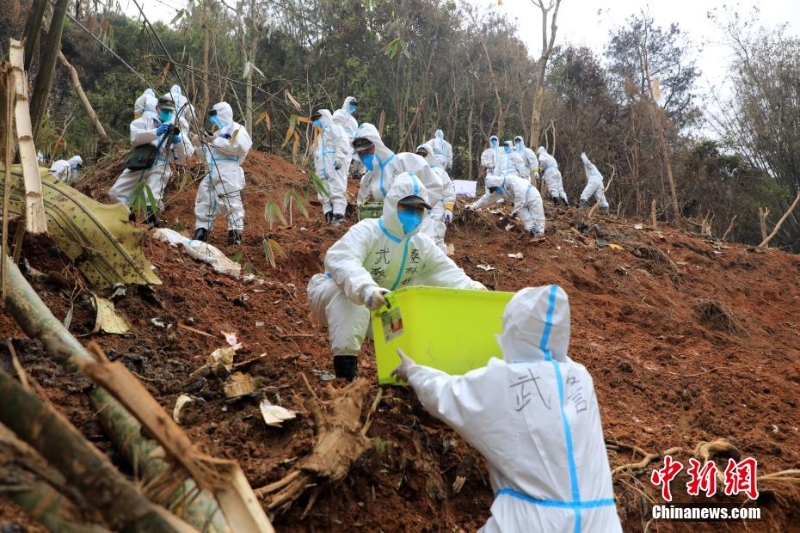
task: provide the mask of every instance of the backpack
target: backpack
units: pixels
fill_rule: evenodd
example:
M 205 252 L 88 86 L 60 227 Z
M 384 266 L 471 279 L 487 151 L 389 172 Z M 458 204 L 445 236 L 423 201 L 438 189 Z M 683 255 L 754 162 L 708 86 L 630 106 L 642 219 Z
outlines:
M 144 144 L 133 149 L 128 156 L 125 162 L 124 168 L 134 170 L 141 170 L 150 168 L 155 162 L 160 148 L 151 144 Z

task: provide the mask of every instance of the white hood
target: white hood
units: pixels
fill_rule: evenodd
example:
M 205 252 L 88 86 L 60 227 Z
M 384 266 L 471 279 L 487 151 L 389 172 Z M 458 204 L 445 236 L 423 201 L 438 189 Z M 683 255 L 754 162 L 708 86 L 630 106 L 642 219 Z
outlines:
M 81 156 L 77 155 L 76 155 L 67 160 L 70 165 L 70 167 L 72 167 L 83 164 L 83 160 Z
M 356 132 L 355 139 L 361 138 L 365 138 L 371 141 L 375 146 L 375 154 L 382 162 L 386 162 L 394 153 L 383 143 L 376 127 L 370 123 L 362 123 Z
M 211 108 L 216 111 L 217 111 L 217 115 L 221 121 L 227 126 L 233 122 L 233 115 L 231 106 L 226 102 L 223 101 L 216 104 Z
M 406 238 L 418 232 L 422 225 L 422 223 L 409 233 L 404 233 L 397 212 L 397 205 L 400 200 L 409 196 L 419 196 L 429 203 L 429 198 L 428 191 L 416 175 L 411 172 L 406 172 L 401 174 L 396 178 L 383 203 L 383 212 L 380 220 L 384 229 L 397 238 Z M 423 221 L 427 215 L 424 210 Z
M 324 127 L 322 128 L 327 128 L 333 124 L 333 119 L 330 110 L 326 109 L 319 109 L 317 113 L 320 113 L 320 121 Z
M 502 333 L 496 336 L 503 353 L 503 357 L 506 362 L 527 362 L 553 360 L 561 362 L 566 361 L 570 335 L 570 310 L 567 296 L 563 289 L 556 285 L 525 288 L 517 293 L 506 306 L 502 317 L 503 325 Z

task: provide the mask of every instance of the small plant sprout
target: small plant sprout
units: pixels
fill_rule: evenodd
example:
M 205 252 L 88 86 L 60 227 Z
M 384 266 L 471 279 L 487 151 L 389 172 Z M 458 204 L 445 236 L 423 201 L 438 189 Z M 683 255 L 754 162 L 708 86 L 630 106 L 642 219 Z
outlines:
M 302 198 L 298 191 L 294 189 L 290 189 L 286 193 L 283 200 L 283 210 L 288 212 L 289 218 L 289 226 L 293 226 L 293 208 L 296 207 L 300 214 L 304 216 L 307 220 L 308 216 L 308 212 L 302 202 Z
M 268 223 L 270 232 L 272 232 L 274 224 L 276 219 L 280 221 L 285 225 L 288 224 L 286 220 L 278 205 L 274 201 L 270 200 L 266 202 L 264 210 L 264 218 Z

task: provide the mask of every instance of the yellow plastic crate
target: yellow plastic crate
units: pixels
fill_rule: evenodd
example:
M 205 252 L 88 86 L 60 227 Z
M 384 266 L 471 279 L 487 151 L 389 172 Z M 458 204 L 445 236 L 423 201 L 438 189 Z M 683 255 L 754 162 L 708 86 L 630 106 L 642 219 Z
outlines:
M 420 364 L 442 370 L 450 374 L 463 374 L 470 370 L 484 366 L 491 357 L 501 357 L 501 352 L 494 336 L 502 331 L 502 314 L 506 305 L 515 293 L 509 292 L 452 289 L 412 285 L 387 294 L 388 305 L 372 313 L 372 328 L 377 364 L 379 384 L 398 384 L 389 374 L 400 362 L 396 349 L 401 348 L 410 357 Z

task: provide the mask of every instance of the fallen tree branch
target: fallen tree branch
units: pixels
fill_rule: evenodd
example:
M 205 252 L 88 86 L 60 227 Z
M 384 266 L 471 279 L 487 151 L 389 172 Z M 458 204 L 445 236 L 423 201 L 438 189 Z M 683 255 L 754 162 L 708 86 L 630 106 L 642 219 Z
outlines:
M 108 137 L 99 119 L 82 87 L 77 71 L 73 65 L 72 66 L 60 50 L 56 53 L 58 59 L 69 72 L 73 86 L 93 126 L 100 137 L 100 142 L 108 142 Z
M 784 214 L 775 226 L 769 236 L 766 237 L 758 246 L 758 248 L 766 248 L 768 244 L 777 233 L 782 225 L 788 217 L 793 211 L 800 201 L 800 191 L 798 191 L 795 199 L 791 205 Z M 764 229 L 765 227 L 765 221 L 766 215 L 770 211 L 766 209 L 766 213 L 764 216 Z

